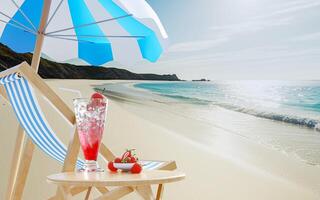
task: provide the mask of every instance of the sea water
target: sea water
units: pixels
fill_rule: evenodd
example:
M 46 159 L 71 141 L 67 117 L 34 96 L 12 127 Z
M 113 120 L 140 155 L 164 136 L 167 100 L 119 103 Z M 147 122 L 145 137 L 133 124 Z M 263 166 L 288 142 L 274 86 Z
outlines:
M 218 106 L 235 111 L 244 113 L 258 117 L 289 123 L 314 129 L 320 129 L 320 81 L 299 81 L 295 82 L 291 81 L 217 81 L 213 82 L 170 82 L 140 83 L 135 85 L 136 87 L 146 89 L 164 96 L 177 99 L 183 101 L 193 104 L 198 104 L 211 106 L 213 105 Z
M 207 122 L 257 142 L 268 145 L 284 153 L 293 155 L 312 165 L 320 165 L 320 81 L 262 81 L 223 81 L 201 82 L 145 82 L 134 84 L 136 88 L 147 90 L 157 95 L 185 104 L 189 104 L 196 109 L 196 112 L 187 114 L 196 118 Z

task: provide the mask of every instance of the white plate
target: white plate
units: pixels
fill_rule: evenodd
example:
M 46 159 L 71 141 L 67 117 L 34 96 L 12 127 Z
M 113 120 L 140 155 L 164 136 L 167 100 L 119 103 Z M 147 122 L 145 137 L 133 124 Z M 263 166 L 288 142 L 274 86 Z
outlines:
M 114 163 L 114 167 L 121 170 L 126 171 L 130 171 L 133 166 L 135 163 Z

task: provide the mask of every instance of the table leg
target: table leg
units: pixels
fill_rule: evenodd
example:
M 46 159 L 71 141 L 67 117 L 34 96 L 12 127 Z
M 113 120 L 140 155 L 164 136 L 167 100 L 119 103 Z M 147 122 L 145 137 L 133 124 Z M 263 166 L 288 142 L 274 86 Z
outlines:
M 70 187 L 64 186 L 59 186 L 58 189 L 59 190 L 61 195 L 64 200 L 71 200 L 71 196 L 72 197 L 70 190 Z
M 163 193 L 164 189 L 164 185 L 163 184 L 159 184 L 157 191 L 157 193 L 156 200 L 161 200 L 162 198 Z
M 86 195 L 85 200 L 88 200 L 92 189 L 92 187 L 89 187 L 87 192 Z
M 136 189 L 136 190 L 141 197 L 145 200 L 154 200 L 152 189 L 150 185 L 146 186 L 138 186 Z

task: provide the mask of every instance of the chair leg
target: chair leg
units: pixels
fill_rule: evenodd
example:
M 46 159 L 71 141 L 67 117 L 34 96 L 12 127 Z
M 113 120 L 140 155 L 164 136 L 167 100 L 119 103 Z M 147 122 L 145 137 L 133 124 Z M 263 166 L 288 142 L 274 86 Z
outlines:
M 11 200 L 12 198 L 12 194 L 16 179 L 17 175 L 17 173 L 20 157 L 22 151 L 25 138 L 25 136 L 23 128 L 20 125 L 18 128 L 18 133 L 17 135 L 12 158 L 9 178 L 6 195 L 5 199 L 7 200 Z
M 72 137 L 68 146 L 68 149 L 63 167 L 62 172 L 67 172 L 74 171 L 76 167 L 76 163 L 78 158 L 78 156 L 80 149 L 80 142 L 78 134 L 77 129 L 75 129 L 73 135 L 73 139 Z
M 85 200 L 89 200 L 90 192 L 91 194 L 92 187 L 89 187 L 86 194 L 85 199 Z
M 100 146 L 99 153 L 108 161 L 113 161 L 116 157 L 108 147 L 103 143 L 102 142 Z
M 25 185 L 29 170 L 32 159 L 35 146 L 31 140 L 31 139 L 26 137 L 26 142 L 21 155 L 21 159 L 19 165 L 19 167 L 17 173 L 16 180 L 14 184 L 13 190 L 12 197 L 13 200 L 21 200 L 22 198 L 23 193 Z

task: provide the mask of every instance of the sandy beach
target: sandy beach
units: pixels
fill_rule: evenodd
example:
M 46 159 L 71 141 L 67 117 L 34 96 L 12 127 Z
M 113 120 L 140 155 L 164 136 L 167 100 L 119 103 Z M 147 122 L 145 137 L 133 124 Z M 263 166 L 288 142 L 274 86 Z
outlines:
M 164 199 L 209 199 L 229 200 L 233 199 L 244 200 L 282 200 L 286 199 L 297 200 L 312 200 L 319 199 L 320 195 L 319 167 L 311 166 L 282 154 L 274 150 L 233 135 L 221 128 L 208 126 L 204 124 L 195 124 L 189 119 L 170 114 L 160 108 L 149 108 L 148 104 L 131 102 L 124 97 L 112 96 L 110 100 L 106 127 L 103 141 L 117 154 L 121 154 L 125 148 L 136 148 L 139 157 L 146 159 L 177 160 L 178 169 L 186 173 L 188 177 L 184 181 L 167 185 L 164 194 Z M 47 199 L 54 194 L 56 188 L 46 182 L 46 176 L 61 171 L 61 165 L 49 158 L 37 149 L 35 152 L 23 198 L 27 200 L 38 200 Z M 17 130 L 17 122 L 8 103 L 1 99 L 0 106 L 0 124 L 2 136 L 0 143 L 1 166 L 0 199 L 4 199 L 5 191 L 9 173 L 11 157 Z M 72 99 L 78 97 L 77 93 L 70 90 L 80 90 L 83 97 L 89 96 L 93 91 L 93 86 L 108 83 L 114 83 L 118 81 L 59 80 L 47 80 L 48 84 L 72 107 Z M 59 137 L 66 143 L 74 129 L 44 100 L 39 98 L 40 103 L 50 124 Z M 204 139 L 206 134 L 216 134 L 211 141 L 205 141 L 209 145 L 202 145 L 201 141 L 197 141 L 191 133 L 197 130 Z M 138 199 L 137 195 L 133 194 L 124 199 Z M 103 161 L 100 166 L 105 167 Z M 74 199 L 82 199 L 80 196 Z

